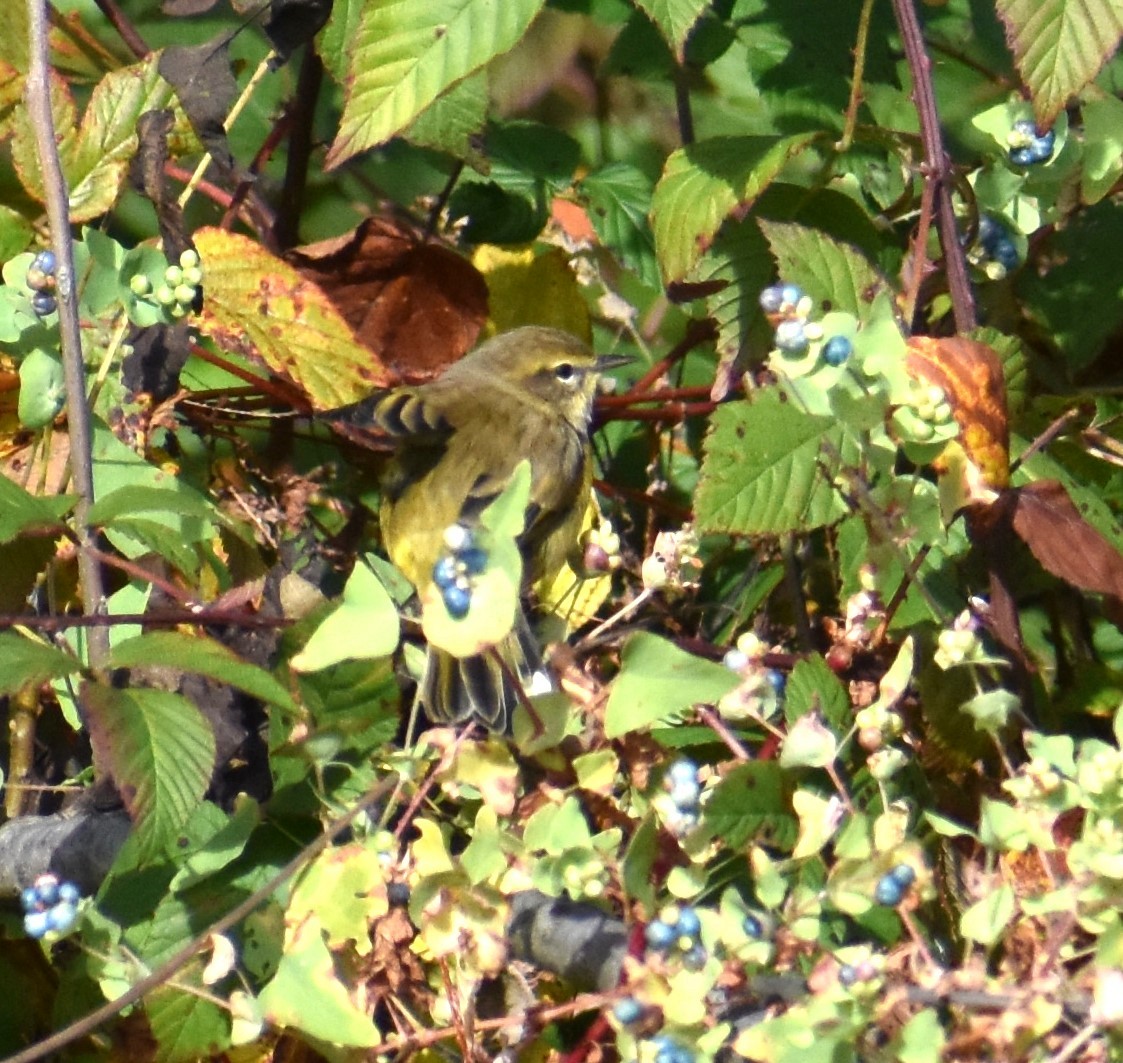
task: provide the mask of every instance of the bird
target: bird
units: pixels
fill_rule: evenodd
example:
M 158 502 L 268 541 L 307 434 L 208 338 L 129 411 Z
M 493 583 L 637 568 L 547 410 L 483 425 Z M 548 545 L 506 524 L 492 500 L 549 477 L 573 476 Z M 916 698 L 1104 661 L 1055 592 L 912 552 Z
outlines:
M 421 595 L 439 579 L 438 564 L 449 559 L 450 543 L 472 539 L 484 510 L 504 491 L 521 461 L 529 462 L 530 486 L 523 530 L 516 540 L 523 562 L 522 593 L 557 576 L 576 545 L 590 497 L 592 477 L 590 432 L 595 399 L 602 376 L 632 360 L 622 355 L 596 356 L 589 346 L 566 331 L 542 326 L 523 326 L 494 336 L 454 363 L 433 381 L 383 390 L 334 414 L 344 423 L 383 431 L 394 442 L 394 453 L 382 478 L 381 533 L 389 558 Z M 525 699 L 524 691 L 546 689 L 540 652 L 520 601 L 511 631 L 483 652 L 458 657 L 430 642 L 415 701 L 429 720 L 440 725 L 476 721 L 492 732 L 508 732 L 514 707 Z

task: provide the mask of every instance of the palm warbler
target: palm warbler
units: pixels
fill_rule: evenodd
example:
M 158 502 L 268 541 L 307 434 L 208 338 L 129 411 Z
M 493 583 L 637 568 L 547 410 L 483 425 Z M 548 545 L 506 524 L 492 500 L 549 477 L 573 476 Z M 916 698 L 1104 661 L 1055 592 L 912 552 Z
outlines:
M 421 593 L 435 581 L 435 569 L 448 552 L 448 529 L 458 525 L 470 532 L 484 509 L 503 491 L 520 461 L 530 462 L 531 484 L 524 529 L 517 542 L 524 562 L 523 591 L 558 574 L 577 538 L 589 499 L 592 474 L 589 435 L 594 400 L 601 374 L 630 360 L 620 356 L 596 357 L 586 345 L 563 330 L 532 326 L 511 330 L 482 344 L 431 382 L 376 394 L 346 412 L 349 422 L 382 429 L 400 442 L 383 483 L 382 532 L 390 558 Z M 417 701 L 431 721 L 441 723 L 477 720 L 493 731 L 506 731 L 521 688 L 533 684 L 542 664 L 520 605 L 512 631 L 488 652 L 459 658 L 430 645 Z

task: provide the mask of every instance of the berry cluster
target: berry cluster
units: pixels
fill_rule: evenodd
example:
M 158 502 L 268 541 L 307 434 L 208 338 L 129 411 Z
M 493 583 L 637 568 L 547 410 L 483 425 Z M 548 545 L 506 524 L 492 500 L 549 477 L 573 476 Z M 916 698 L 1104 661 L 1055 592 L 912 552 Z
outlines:
M 986 257 L 1001 270 L 988 270 L 988 275 L 993 274 L 993 279 L 997 279 L 1016 268 L 1020 261 L 1017 248 L 1008 229 L 999 221 L 989 215 L 982 215 L 979 220 L 979 242 Z
M 667 791 L 671 804 L 671 811 L 667 818 L 670 827 L 675 834 L 681 836 L 693 829 L 699 823 L 701 807 L 700 803 L 701 787 L 697 765 L 687 759 L 678 759 L 670 766 L 663 779 L 663 787 Z
M 741 680 L 737 688 L 725 695 L 718 703 L 718 710 L 723 719 L 735 722 L 750 720 L 768 719 L 778 711 L 786 686 L 786 676 L 775 669 L 765 667 L 763 660 L 767 647 L 753 632 L 744 632 L 738 639 L 735 646 L 729 649 L 723 657 L 723 665 L 738 674 Z
M 894 907 L 900 904 L 906 892 L 916 881 L 916 871 L 910 864 L 900 863 L 894 867 L 879 880 L 875 888 L 875 899 L 878 904 L 890 907 Z
M 37 253 L 27 271 L 26 276 L 27 287 L 32 291 L 32 308 L 37 316 L 44 317 L 54 312 L 58 305 L 55 297 L 57 260 L 54 252 L 47 249 Z
M 471 604 L 473 578 L 483 572 L 487 565 L 487 554 L 476 542 L 472 529 L 458 523 L 449 526 L 444 533 L 445 552 L 438 558 L 432 573 L 433 582 L 440 591 L 447 611 L 453 619 L 460 620 L 468 614 Z
M 694 908 L 686 906 L 679 908 L 673 906 L 660 913 L 660 917 L 649 923 L 645 930 L 645 941 L 650 952 L 679 959 L 688 970 L 700 970 L 708 961 L 708 953 L 701 940 L 701 923 L 698 913 Z
M 50 933 L 63 935 L 70 931 L 76 922 L 78 914 L 77 906 L 80 900 L 80 891 L 74 883 L 61 880 L 53 873 L 45 873 L 38 876 L 32 885 L 22 890 L 21 901 L 24 912 L 24 928 L 29 937 L 39 939 Z
M 1015 122 L 1007 138 L 1010 161 L 1017 166 L 1028 167 L 1047 162 L 1052 158 L 1055 146 L 1055 135 L 1052 129 L 1040 134 L 1034 122 L 1026 118 Z
M 148 299 L 164 307 L 173 318 L 182 318 L 192 309 L 198 297 L 203 275 L 198 254 L 190 248 L 181 253 L 178 265 L 168 265 L 160 283 L 154 287 L 151 279 L 143 274 L 135 274 L 130 281 L 130 288 L 137 297 Z
M 812 343 L 824 340 L 824 330 L 820 324 L 808 321 L 814 301 L 796 285 L 787 282 L 764 288 L 759 297 L 760 305 L 774 329 L 773 342 L 779 351 L 787 355 L 803 355 Z M 839 367 L 849 359 L 853 352 L 853 345 L 847 336 L 837 335 L 825 340 L 819 350 L 819 355 L 828 366 Z
M 978 633 L 978 621 L 970 610 L 964 610 L 955 620 L 951 628 L 942 630 L 937 637 L 937 649 L 934 655 L 934 661 L 941 668 L 945 669 L 979 659 L 983 652 L 983 645 Z

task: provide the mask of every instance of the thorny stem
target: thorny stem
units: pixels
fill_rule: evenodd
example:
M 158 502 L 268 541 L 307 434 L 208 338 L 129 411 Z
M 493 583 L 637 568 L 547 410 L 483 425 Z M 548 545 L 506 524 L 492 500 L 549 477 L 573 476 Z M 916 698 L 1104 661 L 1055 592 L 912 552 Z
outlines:
M 312 42 L 306 45 L 302 59 L 295 96 L 290 105 L 289 116 L 289 138 L 283 185 L 279 199 L 274 237 L 279 248 L 290 248 L 298 241 L 298 222 L 303 213 L 304 199 L 313 141 L 313 119 L 323 80 L 323 63 Z
M 857 121 L 857 115 L 863 96 L 862 90 L 870 24 L 874 0 L 864 0 L 859 19 L 857 37 L 854 50 L 855 61 L 850 96 L 845 115 L 843 135 L 836 145 L 836 149 L 840 154 L 850 150 Z
M 952 179 L 950 163 L 942 142 L 939 119 L 931 76 L 931 62 L 926 50 L 917 14 L 912 0 L 891 0 L 913 84 L 913 99 L 917 109 L 925 158 L 924 180 L 933 184 L 937 213 L 939 234 L 956 327 L 959 332 L 967 332 L 976 327 L 977 321 L 964 251 L 960 243 L 951 195 Z M 919 257 L 914 267 L 922 273 L 924 248 L 918 248 Z
M 105 593 L 100 569 L 92 549 L 94 534 L 86 518 L 94 500 L 91 421 L 85 390 L 85 376 L 77 301 L 75 265 L 70 231 L 68 190 L 58 154 L 56 132 L 50 102 L 47 0 L 28 0 L 30 61 L 26 84 L 27 104 L 36 138 L 54 250 L 57 262 L 56 283 L 61 351 L 65 378 L 72 478 L 78 495 L 76 518 L 79 575 L 84 613 L 91 616 L 105 612 Z M 102 627 L 92 628 L 89 641 L 89 666 L 100 671 L 109 657 L 108 630 Z

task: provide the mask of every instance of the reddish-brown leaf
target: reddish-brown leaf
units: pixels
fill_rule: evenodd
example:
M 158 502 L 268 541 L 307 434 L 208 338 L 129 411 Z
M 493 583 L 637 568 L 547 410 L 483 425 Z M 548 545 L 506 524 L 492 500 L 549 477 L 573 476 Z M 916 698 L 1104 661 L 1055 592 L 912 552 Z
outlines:
M 981 472 L 985 486 L 1000 490 L 1009 483 L 1009 434 L 1005 385 L 1001 363 L 994 350 L 981 342 L 961 337 L 938 338 L 913 336 L 908 342 L 907 368 L 914 377 L 943 389 L 961 431 L 960 441 L 968 456 Z
M 1083 518 L 1062 485 L 1055 481 L 1038 481 L 1017 489 L 1013 513 L 1013 527 L 1043 567 L 1052 574 L 1081 589 L 1123 598 L 1123 556 L 1093 527 Z
M 299 271 L 324 291 L 363 344 L 378 353 L 384 365 L 405 381 L 420 382 L 434 377 L 473 347 L 488 315 L 488 285 L 475 267 L 454 251 L 423 239 L 407 227 L 387 218 L 367 218 L 350 234 L 299 249 L 289 257 Z

